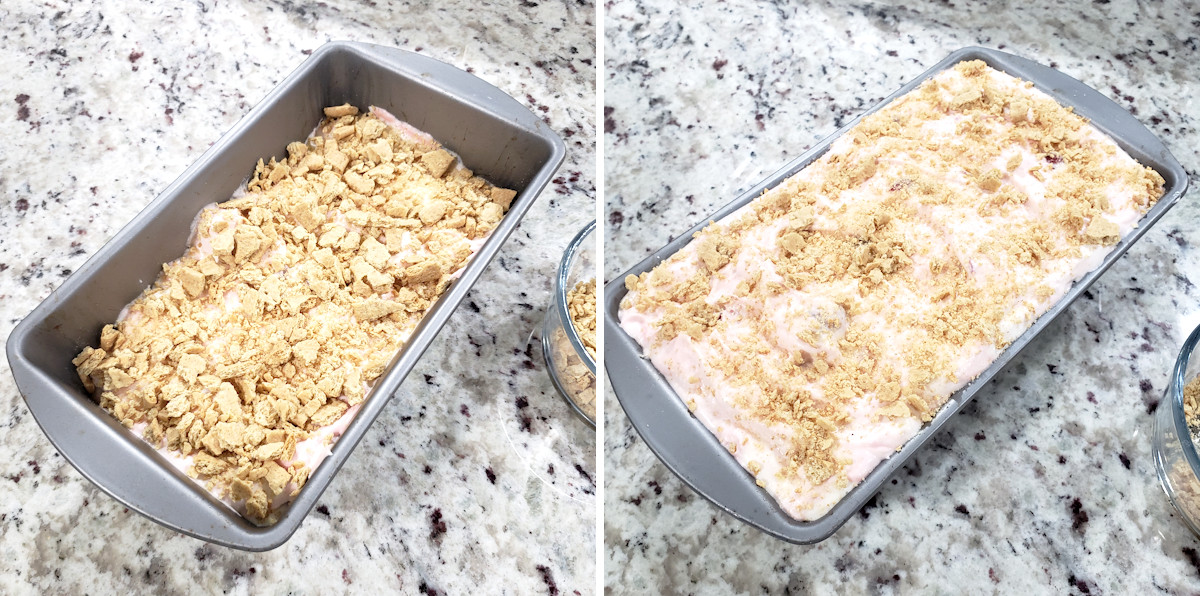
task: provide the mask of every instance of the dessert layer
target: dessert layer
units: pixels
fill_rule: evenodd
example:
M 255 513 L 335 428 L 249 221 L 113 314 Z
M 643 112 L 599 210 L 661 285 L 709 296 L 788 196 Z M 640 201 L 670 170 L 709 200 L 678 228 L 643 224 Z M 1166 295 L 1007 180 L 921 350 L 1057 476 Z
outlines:
M 473 175 L 430 137 L 374 107 L 369 115 L 347 105 L 325 108 L 325 118 L 307 141 L 291 143 L 285 161 L 259 162 L 246 187 L 234 199 L 203 209 L 184 257 L 166 264 L 158 279 L 101 332 L 99 348 L 87 347 L 74 361 L 82 381 L 104 407 L 208 489 L 256 523 L 273 524 L 348 425 L 380 375 L 432 305 L 457 275 L 506 211 L 515 194 Z
M 1008 345 L 1063 296 L 1075 280 L 1094 268 L 1162 194 L 1162 178 L 1136 163 L 1101 132 L 1027 83 L 971 60 L 941 73 L 863 120 L 832 144 L 827 153 L 758 199 L 698 233 L 690 243 L 648 273 L 625 280 L 629 291 L 619 310 L 620 323 L 694 413 L 791 516 L 804 521 L 821 517 L 880 463 L 917 433 L 954 392 L 982 372 Z

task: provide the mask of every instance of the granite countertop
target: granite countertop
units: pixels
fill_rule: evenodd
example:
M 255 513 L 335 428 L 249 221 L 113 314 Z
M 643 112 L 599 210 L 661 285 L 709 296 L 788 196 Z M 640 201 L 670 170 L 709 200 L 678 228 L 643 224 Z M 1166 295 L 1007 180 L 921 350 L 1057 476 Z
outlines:
M 1150 449 L 1151 415 L 1162 397 L 1179 345 L 1200 319 L 1200 233 L 1194 189 L 931 441 L 879 494 L 827 541 L 804 547 L 775 540 L 725 514 L 686 487 L 654 457 L 632 428 L 611 391 L 606 398 L 604 580 L 614 593 L 798 593 L 831 591 L 893 593 L 1022 591 L 1072 593 L 1192 592 L 1200 582 L 1200 541 L 1185 528 L 1158 484 Z M 1200 83 L 1197 12 L 1180 2 L 1146 4 L 1124 0 L 1026 5 L 1006 2 L 873 4 L 817 2 L 800 7 L 735 0 L 692 10 L 669 1 L 606 3 L 605 42 L 606 277 L 612 279 L 957 48 L 973 44 L 1006 50 L 1055 67 L 1113 98 L 1161 137 L 1193 176 L 1200 168 L 1200 105 L 1194 97 Z
M 594 217 L 595 106 L 595 8 L 591 3 L 558 2 L 488 5 L 462 1 L 396 4 L 349 0 L 240 2 L 223 1 L 114 3 L 17 0 L 0 5 L 0 124 L 8 131 L 0 148 L 0 340 L 43 299 L 324 41 L 339 39 L 372 42 L 412 50 L 471 71 L 534 110 L 567 142 L 567 158 L 556 176 L 376 422 L 297 533 L 278 550 L 255 554 L 214 546 L 165 529 L 125 508 L 88 482 L 53 449 L 20 399 L 6 361 L 0 363 L 0 593 L 19 593 L 437 593 L 589 594 L 595 591 L 595 432 L 577 418 L 554 391 L 540 353 L 538 331 L 550 295 L 552 272 L 573 233 Z

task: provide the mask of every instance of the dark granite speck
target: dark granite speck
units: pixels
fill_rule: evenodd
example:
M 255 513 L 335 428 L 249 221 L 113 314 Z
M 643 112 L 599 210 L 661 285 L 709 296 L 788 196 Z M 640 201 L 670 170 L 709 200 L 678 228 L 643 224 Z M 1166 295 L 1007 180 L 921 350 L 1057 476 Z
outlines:
M 440 508 L 434 510 L 430 516 L 431 538 L 438 538 L 447 531 L 447 525 L 443 518 L 443 516 Z
M 1089 520 L 1088 514 L 1084 508 L 1079 498 L 1075 498 L 1069 506 L 1072 517 L 1072 529 L 1078 531 L 1082 532 Z

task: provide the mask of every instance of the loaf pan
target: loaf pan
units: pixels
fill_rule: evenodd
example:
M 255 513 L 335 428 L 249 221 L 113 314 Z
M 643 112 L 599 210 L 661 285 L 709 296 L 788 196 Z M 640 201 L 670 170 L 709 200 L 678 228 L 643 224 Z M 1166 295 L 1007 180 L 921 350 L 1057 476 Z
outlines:
M 1184 169 L 1159 140 L 1125 110 L 1091 88 L 1055 70 L 1023 58 L 990 49 L 971 47 L 956 51 L 857 118 L 743 194 L 606 285 L 603 305 L 605 320 L 605 366 L 614 391 L 634 427 L 654 453 L 691 488 L 729 514 L 773 536 L 794 543 L 816 543 L 830 536 L 871 498 L 937 431 L 1035 338 L 1180 199 L 1189 184 Z M 641 357 L 641 347 L 620 328 L 617 317 L 619 303 L 626 293 L 623 280 L 626 275 L 645 273 L 682 247 L 711 220 L 721 219 L 800 170 L 826 152 L 831 143 L 867 115 L 918 86 L 921 82 L 962 61 L 980 59 L 991 67 L 1030 82 L 1063 105 L 1072 107 L 1115 141 L 1136 160 L 1158 172 L 1165 179 L 1165 195 L 1142 217 L 1137 228 L 1115 245 L 1101 265 L 1076 282 L 1063 298 L 1039 318 L 973 381 L 952 395 L 936 416 L 898 452 L 883 462 L 824 516 L 808 523 L 790 518 L 774 500 L 694 416 L 649 361 Z
M 42 430 L 63 456 L 93 483 L 126 506 L 167 527 L 204 540 L 239 549 L 257 551 L 272 549 L 289 539 L 427 347 L 529 209 L 564 157 L 564 144 L 537 116 L 495 87 L 452 66 L 406 51 L 364 43 L 332 42 L 321 47 L 32 312 L 13 330 L 6 349 L 18 389 Z M 466 166 L 496 185 L 519 191 L 510 209 L 459 277 L 435 304 L 377 382 L 372 393 L 324 463 L 317 468 L 277 525 L 258 528 L 204 490 L 92 401 L 70 361 L 85 346 L 98 344 L 99 330 L 156 279 L 162 264 L 183 255 L 193 218 L 205 204 L 227 200 L 247 178 L 259 158 L 284 157 L 288 142 L 306 139 L 322 118 L 322 107 L 348 102 L 361 108 L 376 105 L 429 134 L 458 155 Z

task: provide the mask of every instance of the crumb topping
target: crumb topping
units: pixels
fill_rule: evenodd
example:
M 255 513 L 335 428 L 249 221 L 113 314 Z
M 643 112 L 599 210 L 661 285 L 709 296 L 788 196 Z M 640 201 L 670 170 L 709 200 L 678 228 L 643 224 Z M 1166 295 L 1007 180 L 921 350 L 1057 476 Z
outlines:
M 752 437 L 766 448 L 748 454 L 746 438 L 726 445 L 764 486 L 794 486 L 797 493 L 827 483 L 844 491 L 857 482 L 848 473 L 846 429 L 929 422 L 953 391 L 973 378 L 1086 270 L 1074 270 L 1089 257 L 1105 254 L 1162 194 L 1163 180 L 1155 171 L 1137 164 L 1079 116 L 1025 83 L 974 61 L 960 63 L 860 121 L 815 162 L 721 222 L 710 223 L 686 246 L 649 272 L 625 278 L 628 293 L 621 305 L 622 325 L 645 325 L 644 349 L 684 399 L 719 436 Z
M 476 176 L 430 138 L 388 125 L 379 115 L 344 105 L 325 108 L 325 118 L 310 139 L 288 145 L 286 159 L 259 161 L 243 195 L 204 210 L 198 218 L 194 239 L 184 257 L 164 265 L 158 280 L 131 304 L 118 322 L 101 330 L 99 347 L 86 347 L 73 361 L 83 383 L 116 418 L 154 445 L 193 458 L 188 473 L 217 494 L 245 507 L 245 516 L 258 523 L 275 523 L 281 506 L 306 483 L 311 459 L 296 447 L 317 440 L 312 449 L 326 450 L 398 350 L 508 208 L 516 192 L 496 187 Z
M 1196 429 L 1200 429 L 1200 376 L 1193 379 L 1184 386 L 1183 395 L 1183 402 L 1185 415 L 1185 419 L 1189 428 Z
M 1175 460 L 1167 472 L 1175 495 L 1173 501 L 1182 510 L 1193 519 L 1200 518 L 1200 481 L 1181 453 L 1176 457 L 1167 457 L 1166 459 Z M 1200 376 L 1189 381 L 1183 388 L 1183 400 L 1185 419 L 1190 435 L 1189 439 L 1195 444 L 1200 444 Z M 1168 407 L 1165 403 L 1158 407 Z
M 594 420 L 596 403 L 596 390 L 595 375 L 574 347 L 562 325 L 555 324 L 549 331 L 550 350 L 547 356 L 562 389 L 566 394 L 585 415 Z M 590 356 L 594 361 L 596 345 L 596 279 L 577 282 L 567 294 L 567 308 L 571 325 Z M 554 316 L 554 321 L 559 322 L 559 315 L 551 313 L 547 317 Z
M 596 281 L 594 278 L 587 281 L 580 281 L 568 292 L 567 303 L 572 325 L 584 346 L 593 359 L 595 358 L 596 342 L 596 318 L 597 306 Z

